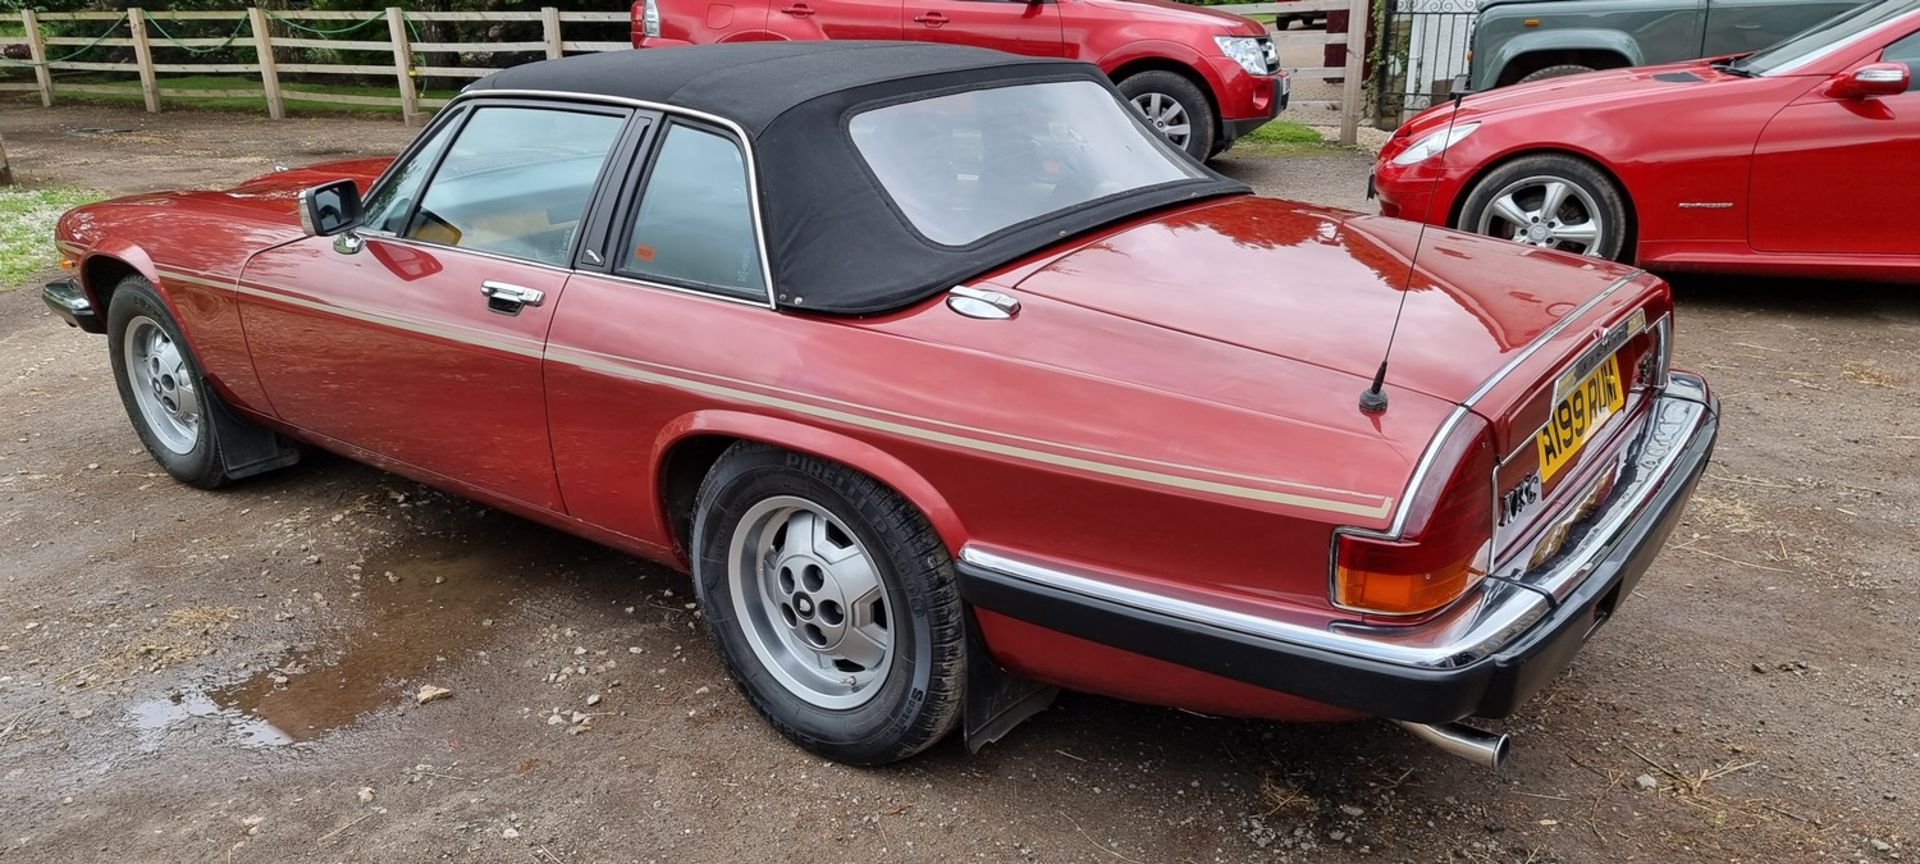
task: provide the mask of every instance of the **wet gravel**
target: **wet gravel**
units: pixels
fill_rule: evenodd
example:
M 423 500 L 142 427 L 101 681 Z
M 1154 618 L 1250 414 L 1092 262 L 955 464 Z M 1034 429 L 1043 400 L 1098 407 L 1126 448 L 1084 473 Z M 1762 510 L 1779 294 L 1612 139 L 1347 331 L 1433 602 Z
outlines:
M 1216 718 L 1070 695 L 999 744 L 971 756 L 954 740 L 902 766 L 862 771 L 821 762 L 778 739 L 724 679 L 682 576 L 371 469 L 324 456 L 217 493 L 185 489 L 160 476 L 127 427 L 99 340 L 59 326 L 30 290 L 0 294 L 0 861 L 722 861 L 752 860 L 1193 862 L 1910 861 L 1919 838 L 1920 544 L 1920 441 L 1910 423 L 1920 367 L 1920 305 L 1911 290 L 1858 284 L 1681 282 L 1678 363 L 1709 373 L 1725 401 L 1725 433 L 1713 468 L 1666 553 L 1568 674 L 1503 727 L 1518 739 L 1513 768 L 1497 776 L 1432 751 L 1382 722 L 1294 727 Z M 0 115 L 16 170 L 30 179 L 122 191 L 232 181 L 270 166 L 397 147 L 409 134 L 393 121 L 307 117 L 281 124 L 231 115 L 94 108 L 42 110 L 5 100 Z M 1268 192 L 1358 209 L 1368 157 L 1343 150 L 1306 150 L 1268 158 L 1237 154 L 1222 165 Z M 451 692 L 420 705 L 426 686 Z

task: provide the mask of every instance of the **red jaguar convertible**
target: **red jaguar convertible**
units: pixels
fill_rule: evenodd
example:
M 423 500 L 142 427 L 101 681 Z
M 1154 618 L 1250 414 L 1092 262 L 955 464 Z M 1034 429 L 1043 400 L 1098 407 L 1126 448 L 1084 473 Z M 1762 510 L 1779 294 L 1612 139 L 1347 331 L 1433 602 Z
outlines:
M 1642 264 L 1663 271 L 1694 271 L 1920 282 L 1920 209 L 1912 203 L 1920 178 L 1920 2 L 1883 0 L 1850 12 L 1765 50 L 1748 55 L 1578 75 L 1467 96 L 1457 108 L 1439 105 L 1405 123 L 1382 150 L 1373 180 L 1384 213 L 1566 251 Z
M 995 738 L 1065 687 L 1211 712 L 1294 720 L 1382 716 L 1487 765 L 1505 757 L 1506 739 L 1453 721 L 1504 716 L 1561 672 L 1647 569 L 1709 459 L 1718 419 L 1704 381 L 1670 369 L 1672 299 L 1663 282 L 1632 269 L 1454 232 L 1413 225 L 1255 197 L 1155 136 L 1095 66 L 954 46 L 809 41 L 663 49 L 542 62 L 503 71 L 465 90 L 399 157 L 271 173 L 227 191 L 144 195 L 91 205 L 64 216 L 57 237 L 79 278 L 47 287 L 47 303 L 79 328 L 104 335 L 122 399 L 143 444 L 174 478 L 206 488 L 291 463 L 303 445 L 336 451 L 691 572 L 716 647 L 748 700 L 803 747 L 865 765 L 910 756 L 962 726 L 972 745 Z M 1397 316 L 1400 330 L 1383 383 L 1376 376 Z

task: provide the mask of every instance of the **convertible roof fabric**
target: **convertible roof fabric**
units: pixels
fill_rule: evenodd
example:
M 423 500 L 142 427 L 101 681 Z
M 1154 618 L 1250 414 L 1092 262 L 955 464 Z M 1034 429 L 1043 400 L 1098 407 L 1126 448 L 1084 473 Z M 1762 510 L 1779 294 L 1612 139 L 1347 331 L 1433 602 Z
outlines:
M 846 126 L 852 115 L 866 108 L 923 97 L 1024 83 L 1085 80 L 1095 82 L 1121 98 L 1098 67 L 1074 61 L 1022 57 L 968 46 L 902 42 L 767 42 L 629 50 L 532 63 L 503 70 L 468 86 L 467 93 L 483 97 L 488 90 L 528 90 L 616 97 L 673 106 L 727 118 L 746 130 L 757 170 L 765 239 L 778 306 L 843 314 L 876 314 L 914 303 L 1077 234 L 1148 211 L 1207 197 L 1250 192 L 1247 186 L 1201 167 L 1198 178 L 1136 189 L 1008 227 L 965 246 L 944 246 L 922 237 L 896 209 L 855 148 Z

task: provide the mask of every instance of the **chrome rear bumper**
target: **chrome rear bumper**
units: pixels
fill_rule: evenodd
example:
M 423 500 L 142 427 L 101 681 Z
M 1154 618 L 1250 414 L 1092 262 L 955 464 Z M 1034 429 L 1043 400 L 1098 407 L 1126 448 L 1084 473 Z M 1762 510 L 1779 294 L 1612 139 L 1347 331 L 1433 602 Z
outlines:
M 1717 405 L 1703 379 L 1678 371 L 1638 422 L 1642 425 L 1624 449 L 1613 489 L 1591 518 L 1571 532 L 1560 552 L 1528 573 L 1506 572 L 1485 579 L 1472 594 L 1429 621 L 1417 625 L 1375 626 L 1353 621 L 1317 625 L 1254 614 L 1135 588 L 1099 574 L 1070 570 L 971 544 L 963 549 L 958 567 L 964 597 L 978 606 L 1090 640 L 1303 697 L 1401 720 L 1437 724 L 1471 716 L 1504 717 L 1569 665 L 1581 646 L 1638 582 L 1670 533 L 1710 458 L 1717 434 Z

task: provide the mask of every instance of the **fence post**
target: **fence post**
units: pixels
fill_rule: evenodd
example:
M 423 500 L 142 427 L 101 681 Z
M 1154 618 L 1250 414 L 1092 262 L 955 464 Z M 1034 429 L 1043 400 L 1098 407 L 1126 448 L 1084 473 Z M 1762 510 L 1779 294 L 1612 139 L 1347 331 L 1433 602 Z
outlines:
M 157 113 L 160 109 L 160 103 L 150 44 L 146 34 L 144 11 L 139 7 L 130 7 L 127 11 L 129 28 L 132 39 L 146 110 L 150 113 Z
M 248 8 L 248 16 L 255 44 L 258 64 L 270 118 L 278 120 L 285 117 L 284 103 L 279 83 L 266 10 L 257 6 Z
M 1363 109 L 1362 83 L 1365 67 L 1367 34 L 1372 26 L 1369 0 L 1349 0 L 1349 21 L 1346 34 L 1346 49 L 1341 110 L 1340 143 L 1348 147 L 1356 144 L 1358 119 Z
M 22 11 L 22 19 L 29 45 L 31 58 L 34 64 L 36 79 L 43 107 L 51 107 L 53 103 L 53 88 L 51 72 L 47 65 L 47 53 L 36 10 L 29 8 Z
M 564 57 L 564 43 L 562 31 L 562 24 L 559 10 L 554 7 L 543 7 L 541 10 L 543 26 L 543 33 L 546 46 L 546 55 L 548 59 L 558 59 Z
M 418 122 L 419 108 L 417 92 L 411 69 L 411 50 L 403 10 L 397 7 L 388 7 L 386 11 L 388 20 L 396 74 L 402 104 L 403 122 L 411 126 Z

